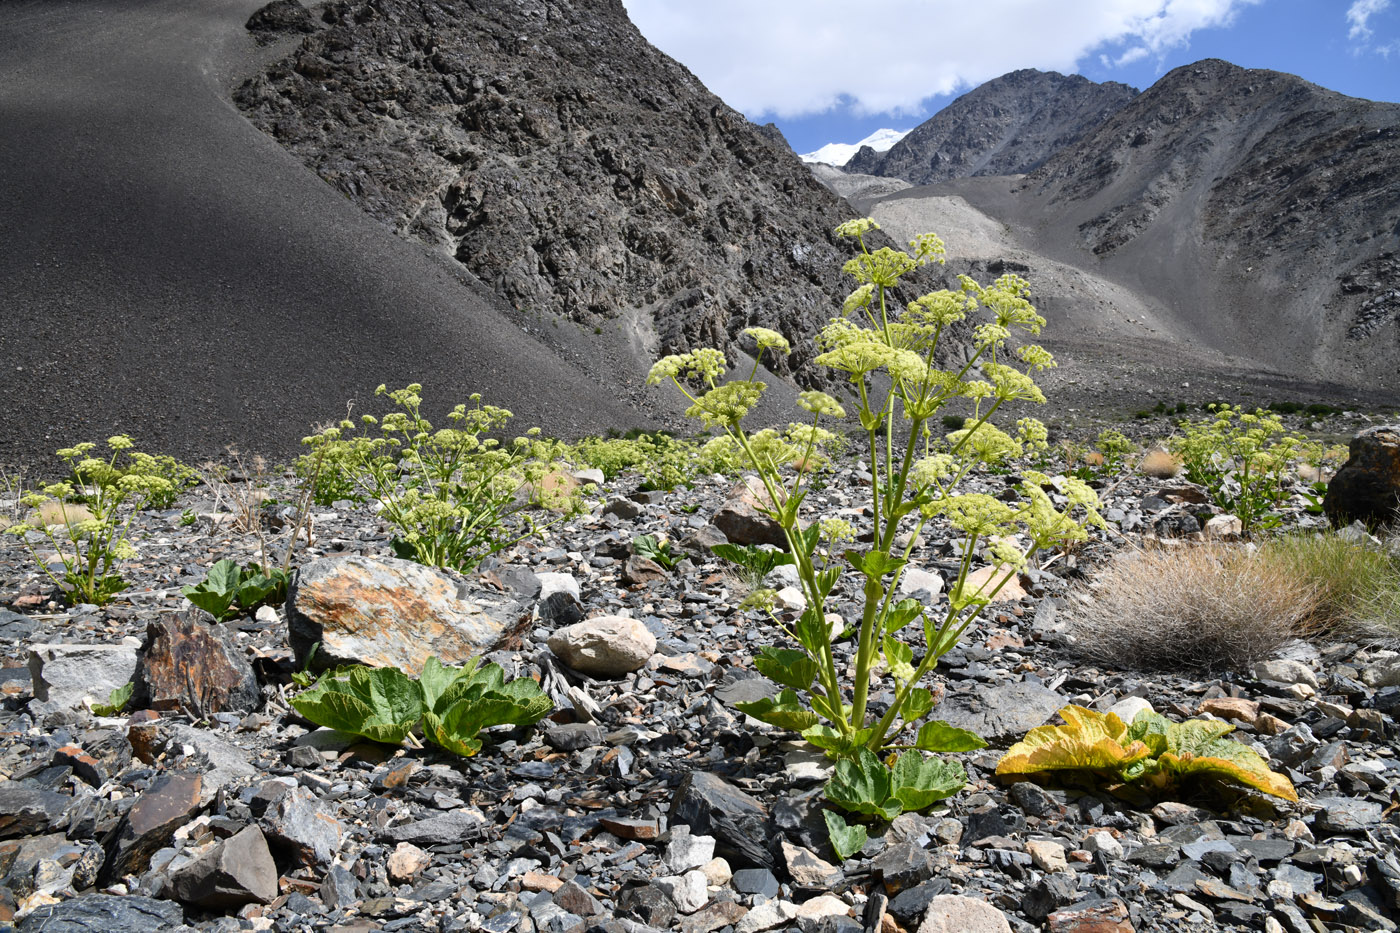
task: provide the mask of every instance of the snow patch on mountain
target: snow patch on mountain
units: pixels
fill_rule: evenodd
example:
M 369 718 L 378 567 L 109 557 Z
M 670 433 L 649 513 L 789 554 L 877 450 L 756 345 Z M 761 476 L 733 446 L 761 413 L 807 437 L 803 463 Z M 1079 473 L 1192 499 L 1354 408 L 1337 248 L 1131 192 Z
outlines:
M 869 146 L 877 152 L 887 151 L 908 134 L 910 130 L 898 130 L 883 128 L 876 131 L 855 144 L 839 143 L 829 143 L 812 152 L 799 156 L 803 161 L 811 163 L 817 162 L 837 166 L 843 166 L 864 146 Z

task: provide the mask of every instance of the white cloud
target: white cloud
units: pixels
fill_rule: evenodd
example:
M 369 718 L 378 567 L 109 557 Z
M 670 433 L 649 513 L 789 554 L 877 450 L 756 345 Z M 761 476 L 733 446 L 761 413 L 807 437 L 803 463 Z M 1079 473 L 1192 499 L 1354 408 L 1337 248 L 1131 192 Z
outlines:
M 921 99 L 970 87 L 1010 71 L 1028 67 L 1072 73 L 1085 57 L 1103 52 L 1118 66 L 1184 45 L 1196 30 L 1229 24 L 1239 9 L 1264 0 L 1082 0 L 1070 5 L 1033 0 L 872 0 L 858 4 L 835 0 L 624 0 L 630 16 L 649 41 L 690 68 L 714 93 L 751 117 L 791 117 L 822 112 L 849 102 L 857 112 L 917 115 Z M 1385 4 L 1390 0 L 1356 0 L 1358 4 Z
M 1371 17 L 1383 11 L 1389 6 L 1390 0 L 1354 0 L 1346 14 L 1347 21 L 1351 24 L 1348 35 L 1350 39 L 1365 42 L 1372 34 L 1372 30 L 1368 27 L 1368 22 Z

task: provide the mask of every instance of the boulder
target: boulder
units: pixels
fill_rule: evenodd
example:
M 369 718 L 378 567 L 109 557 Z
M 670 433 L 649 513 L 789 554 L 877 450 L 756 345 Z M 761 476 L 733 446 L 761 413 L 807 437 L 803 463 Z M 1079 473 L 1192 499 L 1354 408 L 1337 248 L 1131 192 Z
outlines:
M 317 671 L 344 664 L 397 667 L 416 676 L 429 656 L 436 656 L 445 664 L 458 664 L 492 650 L 519 613 L 519 607 L 509 598 L 470 587 L 460 575 L 403 560 L 354 556 L 318 559 L 300 567 L 288 589 L 287 612 L 290 642 L 297 666 L 305 666 L 312 646 L 320 644 L 311 663 Z
M 69 808 L 73 805 L 73 797 L 15 781 L 0 782 L 0 839 L 36 835 L 65 826 Z
M 549 635 L 547 645 L 568 667 L 590 676 L 615 677 L 640 669 L 655 652 L 656 638 L 640 620 L 619 616 L 598 616 L 563 628 Z
M 306 788 L 297 786 L 271 804 L 263 814 L 261 827 L 276 854 L 282 861 L 305 867 L 315 866 L 323 869 L 328 866 L 338 850 L 342 839 L 343 828 L 338 819 L 328 811 L 329 804 L 323 804 Z
M 261 706 L 261 696 L 253 670 L 244 653 L 232 644 L 224 631 L 205 622 L 199 609 L 183 613 L 169 613 L 149 624 L 133 693 L 133 706 L 138 709 L 183 710 L 204 717 L 220 712 L 250 712 Z
M 104 704 L 112 691 L 131 682 L 138 664 L 137 645 L 133 639 L 119 644 L 100 645 L 46 644 L 31 644 L 28 663 L 35 699 L 61 707 L 77 707 L 85 699 Z
M 787 544 L 782 527 L 775 521 L 762 513 L 759 508 L 772 508 L 772 504 L 762 483 L 756 476 L 749 475 L 742 478 L 730 491 L 726 500 L 712 518 L 712 522 L 733 544 L 748 545 L 769 544 L 786 550 Z
M 254 826 L 248 826 L 229 838 L 215 844 L 197 859 L 172 874 L 171 880 L 174 897 L 183 902 L 211 910 L 224 910 L 255 902 L 267 905 L 278 896 L 278 872 L 263 834 Z
M 1324 512 L 1334 527 L 1342 528 L 1359 519 L 1371 528 L 1396 523 L 1400 516 L 1400 423 L 1369 428 L 1354 436 L 1349 446 L 1349 457 L 1329 483 L 1323 504 Z
M 134 895 L 120 896 L 104 894 L 89 894 L 56 903 L 40 906 L 18 923 L 18 933 L 115 933 L 138 930 L 154 933 L 179 929 L 185 931 L 183 910 L 178 903 Z

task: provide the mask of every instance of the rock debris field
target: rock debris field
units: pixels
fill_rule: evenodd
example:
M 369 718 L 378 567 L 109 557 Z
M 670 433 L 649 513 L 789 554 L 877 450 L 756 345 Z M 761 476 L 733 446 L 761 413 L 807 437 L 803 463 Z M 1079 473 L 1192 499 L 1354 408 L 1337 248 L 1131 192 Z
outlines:
M 138 557 L 120 568 L 132 585 L 109 606 L 63 608 L 17 541 L 0 538 L 0 688 L 0 927 L 31 931 L 269 930 L 692 933 L 965 931 L 1394 930 L 1400 917 L 1400 760 L 1396 753 L 1400 655 L 1375 645 L 1292 643 L 1279 658 L 1213 680 L 1090 668 L 1071 651 L 1071 589 L 1115 550 L 1157 536 L 1196 535 L 1209 509 L 1189 483 L 1127 475 L 1100 488 L 1110 529 L 1011 584 L 936 669 L 937 717 L 980 734 L 989 747 L 960 756 L 970 783 L 931 810 L 872 825 L 865 850 L 841 863 L 830 848 L 821 814 L 828 762 L 794 735 L 748 719 L 732 705 L 776 692 L 751 664 L 758 646 L 784 643 L 769 620 L 740 606 L 745 588 L 707 546 L 763 531 L 728 502 L 734 481 L 714 476 L 673 492 L 645 492 L 627 475 L 600 486 L 596 507 L 458 577 L 393 560 L 388 527 L 365 505 L 313 508 L 313 539 L 295 550 L 300 573 L 287 605 L 216 625 L 180 597 L 218 558 L 254 559 L 260 536 L 236 531 L 205 485 L 188 490 L 171 511 L 139 513 L 132 527 Z M 313 726 L 288 705 L 307 642 L 321 640 L 328 657 L 374 661 L 457 649 L 472 639 L 511 676 L 537 678 L 556 709 L 536 726 L 493 729 L 479 755 L 461 759 L 433 747 L 379 746 Z M 1002 751 L 1069 703 L 1130 714 L 1145 705 L 1176 721 L 1208 714 L 1224 719 L 1298 789 L 1298 804 L 1234 788 L 1172 799 L 1124 799 L 1088 785 L 1005 783 L 993 773 Z M 935 606 L 957 569 L 957 543 L 931 525 L 915 552 L 906 594 Z M 808 503 L 861 527 L 868 478 L 851 465 L 837 470 Z M 328 591 L 375 621 L 368 636 L 336 640 L 326 628 Z M 85 704 L 136 678 L 137 711 L 103 718 Z M 684 559 L 671 571 L 633 553 L 634 537 L 662 535 Z M 261 510 L 269 549 L 279 555 L 290 535 L 276 504 Z M 858 620 L 857 588 L 849 573 L 828 610 Z M 770 581 L 785 619 L 801 608 L 780 567 Z M 611 616 L 591 641 L 570 639 L 570 625 Z M 982 474 L 971 485 L 997 496 L 1017 477 Z M 1289 524 L 1321 523 L 1295 507 Z M 837 662 L 851 663 L 849 640 L 838 645 Z

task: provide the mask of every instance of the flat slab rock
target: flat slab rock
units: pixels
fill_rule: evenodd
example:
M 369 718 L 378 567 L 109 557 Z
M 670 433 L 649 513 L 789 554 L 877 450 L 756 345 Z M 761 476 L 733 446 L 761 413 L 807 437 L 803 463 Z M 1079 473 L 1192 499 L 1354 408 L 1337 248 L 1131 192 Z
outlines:
M 298 666 L 304 666 L 313 645 L 320 644 L 312 663 L 316 670 L 356 663 L 379 667 L 396 666 L 415 676 L 431 655 L 448 664 L 459 664 L 493 649 L 520 610 L 514 602 L 469 587 L 463 579 L 441 570 L 398 559 L 354 556 L 318 559 L 300 567 L 288 589 L 287 610 L 290 643 Z
M 950 693 L 930 714 L 930 719 L 947 721 L 951 726 L 971 730 L 992 745 L 1011 740 L 1017 740 L 1031 729 L 1047 723 L 1069 701 L 1054 691 L 1035 683 L 1022 682 L 1000 686 L 990 687 L 981 686 L 969 693 Z
M 145 933 L 158 933 L 183 927 L 184 912 L 178 903 L 139 896 L 117 896 L 102 894 L 91 894 L 40 907 L 20 921 L 17 927 L 18 933 L 120 933 L 124 931 L 141 931 Z

